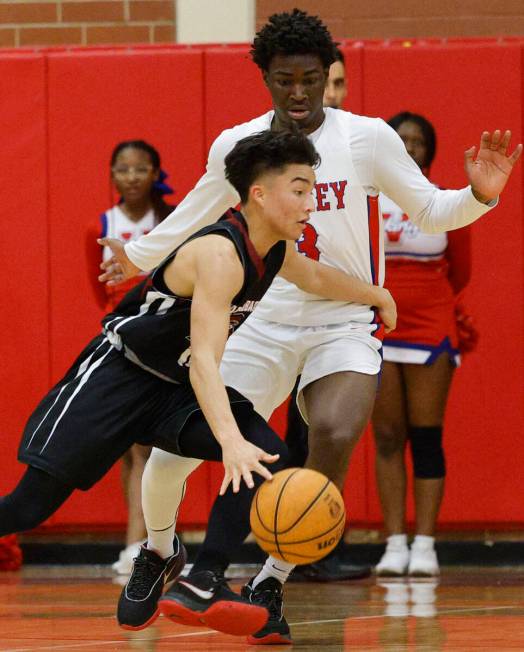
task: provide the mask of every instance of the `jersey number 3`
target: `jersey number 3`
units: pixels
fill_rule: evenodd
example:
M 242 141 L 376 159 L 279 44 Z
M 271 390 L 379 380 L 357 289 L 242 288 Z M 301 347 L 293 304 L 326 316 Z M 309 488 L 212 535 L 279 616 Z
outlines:
M 308 223 L 299 239 L 297 241 L 297 250 L 309 258 L 317 261 L 319 260 L 320 252 L 316 245 L 318 237 L 318 235 L 314 227 Z

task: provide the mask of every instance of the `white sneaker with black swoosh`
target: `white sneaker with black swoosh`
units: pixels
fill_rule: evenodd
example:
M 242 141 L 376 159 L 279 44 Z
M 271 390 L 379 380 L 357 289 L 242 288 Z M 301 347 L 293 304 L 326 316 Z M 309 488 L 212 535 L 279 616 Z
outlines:
M 222 574 L 212 571 L 199 571 L 179 580 L 165 593 L 159 601 L 159 608 L 162 614 L 176 623 L 194 627 L 204 625 L 210 628 L 224 633 L 236 635 L 248 635 L 257 631 L 266 624 L 269 616 L 267 609 L 258 605 L 253 605 L 230 589 Z

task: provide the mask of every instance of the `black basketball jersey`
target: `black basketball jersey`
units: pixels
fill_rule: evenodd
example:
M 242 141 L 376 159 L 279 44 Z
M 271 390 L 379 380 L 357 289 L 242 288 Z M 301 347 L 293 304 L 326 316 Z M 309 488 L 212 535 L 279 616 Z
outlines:
M 105 334 L 113 345 L 124 353 L 128 359 L 145 369 L 167 380 L 178 382 L 187 382 L 190 362 L 190 324 L 191 298 L 183 298 L 172 293 L 166 285 L 163 278 L 164 269 L 174 258 L 180 248 L 193 239 L 210 234 L 219 234 L 233 241 L 244 270 L 244 284 L 232 302 L 229 335 L 241 325 L 254 309 L 269 287 L 282 265 L 286 249 L 285 241 L 278 241 L 263 259 L 259 257 L 249 237 L 245 220 L 239 211 L 229 210 L 219 221 L 196 232 L 166 258 L 144 281 L 128 292 L 114 310 L 103 318 L 102 323 Z

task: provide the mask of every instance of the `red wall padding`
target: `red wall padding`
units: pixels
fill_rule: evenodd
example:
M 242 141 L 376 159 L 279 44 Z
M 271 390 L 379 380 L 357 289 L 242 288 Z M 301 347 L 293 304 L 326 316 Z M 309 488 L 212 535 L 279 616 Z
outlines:
M 6 493 L 26 468 L 16 462 L 16 453 L 21 430 L 29 413 L 36 405 L 47 389 L 49 381 L 49 312 L 47 189 L 46 99 L 45 56 L 36 54 L 0 55 L 1 94 L 0 99 L 0 131 L 2 146 L 2 162 L 0 169 L 2 232 L 2 249 L 3 286 L 1 295 L 2 331 L 0 358 L 0 416 L 2 432 L 0 439 L 0 493 Z
M 2 389 L 1 491 L 8 491 L 22 470 L 15 460 L 20 431 L 30 410 L 52 382 L 57 380 L 89 337 L 97 332 L 99 316 L 88 280 L 84 248 L 85 228 L 114 201 L 110 188 L 108 163 L 112 148 L 120 139 L 143 138 L 158 147 L 177 194 L 169 201 L 179 202 L 201 174 L 209 145 L 223 129 L 261 114 L 271 107 L 270 96 L 248 54 L 247 46 L 213 47 L 103 48 L 0 56 L 2 87 L 0 126 L 5 157 L 2 168 L 6 283 L 1 373 Z M 473 227 L 474 247 L 473 278 L 467 299 L 481 334 L 479 350 L 466 358 L 454 381 L 446 432 L 449 480 L 441 519 L 450 523 L 524 521 L 522 500 L 524 481 L 520 468 L 524 453 L 521 433 L 523 424 L 522 255 L 523 168 L 521 163 L 496 211 Z M 482 128 L 511 127 L 517 142 L 522 136 L 522 49 L 520 43 L 467 42 L 448 45 L 415 42 L 411 47 L 368 43 L 344 44 L 349 92 L 346 109 L 385 118 L 404 108 L 422 113 L 434 122 L 440 142 L 432 178 L 443 187 L 463 186 L 462 151 L 478 140 Z M 93 491 L 76 494 L 49 522 L 54 525 L 81 524 L 93 526 L 126 522 L 118 469 L 114 469 Z M 345 495 L 350 521 L 376 524 L 381 520 L 374 483 L 372 440 L 368 431 L 352 459 Z M 180 521 L 188 525 L 203 525 L 223 472 L 220 465 L 203 465 L 191 481 Z M 285 410 L 280 408 L 271 422 L 282 432 Z

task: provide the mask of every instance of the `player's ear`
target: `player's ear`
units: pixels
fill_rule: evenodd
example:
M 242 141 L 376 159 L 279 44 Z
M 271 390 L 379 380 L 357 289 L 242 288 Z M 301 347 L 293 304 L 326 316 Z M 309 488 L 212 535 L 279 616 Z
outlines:
M 249 192 L 249 196 L 251 200 L 261 207 L 263 207 L 265 202 L 265 189 L 263 185 L 258 183 L 255 183 L 250 187 Z

